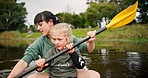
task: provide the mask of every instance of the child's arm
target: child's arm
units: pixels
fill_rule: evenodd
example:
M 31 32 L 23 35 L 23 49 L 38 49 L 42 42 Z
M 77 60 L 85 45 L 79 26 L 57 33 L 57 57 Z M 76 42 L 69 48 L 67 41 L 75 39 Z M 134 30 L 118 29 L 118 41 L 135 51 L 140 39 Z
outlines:
M 75 49 L 71 49 L 73 46 L 72 47 L 73 43 L 69 44 L 66 46 L 66 47 L 72 50 L 68 51 L 69 54 L 75 66 L 79 69 L 80 69 L 84 68 L 85 64 L 85 60 L 76 53 L 80 51 L 77 49 L 73 50 Z
M 84 68 L 85 64 L 85 60 L 81 57 L 80 58 L 76 51 L 72 52 L 74 53 L 69 53 L 70 56 L 75 66 L 79 69 L 80 69 Z

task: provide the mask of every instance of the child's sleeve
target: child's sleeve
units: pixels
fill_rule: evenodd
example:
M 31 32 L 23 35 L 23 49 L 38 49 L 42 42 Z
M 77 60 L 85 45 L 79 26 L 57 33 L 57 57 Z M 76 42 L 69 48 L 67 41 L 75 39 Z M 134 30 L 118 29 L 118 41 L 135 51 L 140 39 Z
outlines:
M 80 69 L 84 68 L 85 64 L 85 60 L 81 57 L 79 56 L 77 52 L 80 52 L 77 50 L 76 49 L 73 53 L 69 54 L 75 66 L 79 69 Z

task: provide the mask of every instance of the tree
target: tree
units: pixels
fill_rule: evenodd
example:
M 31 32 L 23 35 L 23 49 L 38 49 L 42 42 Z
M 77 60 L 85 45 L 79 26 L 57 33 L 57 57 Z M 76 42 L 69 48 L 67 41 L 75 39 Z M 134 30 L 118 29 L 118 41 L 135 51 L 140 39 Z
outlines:
M 140 14 L 137 18 L 139 22 L 140 23 L 144 24 L 148 23 L 148 0 L 138 0 L 138 10 L 137 10 Z M 115 2 L 113 3 L 119 4 L 117 5 L 121 8 L 119 9 L 122 10 L 134 4 L 137 0 L 110 0 L 110 2 Z
M 55 15 L 59 18 L 60 22 L 65 22 L 71 24 L 75 26 L 75 28 L 84 28 L 84 22 L 85 24 L 84 20 L 83 15 L 82 17 L 83 13 L 79 14 L 81 15 L 77 14 L 73 14 L 66 12 L 62 12 L 64 13 L 59 13 Z
M 16 3 L 16 0 L 10 0 L 4 1 L 6 0 L 0 0 L 0 30 L 4 31 L 17 30 L 22 31 L 23 30 L 23 26 L 26 26 L 24 24 L 27 12 L 26 13 L 26 8 L 24 8 L 25 3 Z
M 90 25 L 94 27 L 95 25 L 96 27 L 96 22 L 94 22 L 98 19 L 102 20 L 101 19 L 100 14 L 97 9 L 97 3 L 90 2 L 92 3 L 88 4 L 90 5 L 87 9 L 87 11 L 85 13 L 85 19 L 87 20 L 85 24 L 86 25 Z
M 138 8 L 138 12 L 141 14 L 137 17 L 140 22 L 140 23 L 144 24 L 148 23 L 148 0 L 138 0 L 139 4 Z
M 72 15 L 71 14 L 67 12 L 62 12 L 64 13 L 60 13 L 56 14 L 56 15 L 60 21 L 61 22 L 71 23 L 72 19 Z
M 101 3 L 103 2 L 97 3 L 92 2 L 92 4 L 91 2 L 89 7 L 88 7 L 86 12 L 85 13 L 85 17 L 89 22 L 91 26 L 95 26 L 96 24 L 96 20 L 102 20 L 102 18 L 105 18 L 106 23 L 108 23 L 107 20 L 109 21 L 110 20 L 119 12 L 119 7 L 114 3 L 107 3 L 109 2 L 103 3 L 105 2 Z
M 37 27 L 34 25 L 30 25 L 30 28 L 28 28 L 34 32 L 38 32 Z

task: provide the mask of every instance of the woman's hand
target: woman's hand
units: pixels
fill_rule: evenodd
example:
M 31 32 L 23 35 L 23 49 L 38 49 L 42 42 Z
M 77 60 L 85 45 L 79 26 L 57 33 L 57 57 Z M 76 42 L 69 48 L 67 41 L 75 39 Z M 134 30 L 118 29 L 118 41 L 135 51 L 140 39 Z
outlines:
M 92 42 L 96 40 L 95 33 L 96 35 L 96 30 L 92 31 L 87 32 L 87 35 L 91 37 L 88 41 L 88 42 Z
M 38 71 L 42 71 L 43 68 L 49 64 L 45 64 L 45 60 L 46 59 L 42 58 L 40 59 L 39 59 L 36 63 L 39 68 L 37 68 Z

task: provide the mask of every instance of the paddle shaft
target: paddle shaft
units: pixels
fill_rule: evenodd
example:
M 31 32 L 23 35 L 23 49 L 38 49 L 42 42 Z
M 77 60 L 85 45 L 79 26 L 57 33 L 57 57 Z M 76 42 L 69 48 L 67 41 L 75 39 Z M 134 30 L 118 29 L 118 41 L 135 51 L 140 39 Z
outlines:
M 56 58 L 65 53 L 69 51 L 71 49 L 67 49 L 54 55 L 53 56 L 46 59 L 45 63 L 47 63 Z M 38 66 L 36 65 L 32 67 L 20 74 L 15 78 L 20 78 L 24 76 L 38 68 Z M 83 39 L 75 43 L 72 48 L 74 48 L 86 41 L 90 39 L 92 37 L 88 36 Z M 97 31 L 95 35 L 97 35 L 107 29 L 106 27 L 102 28 L 101 29 Z

